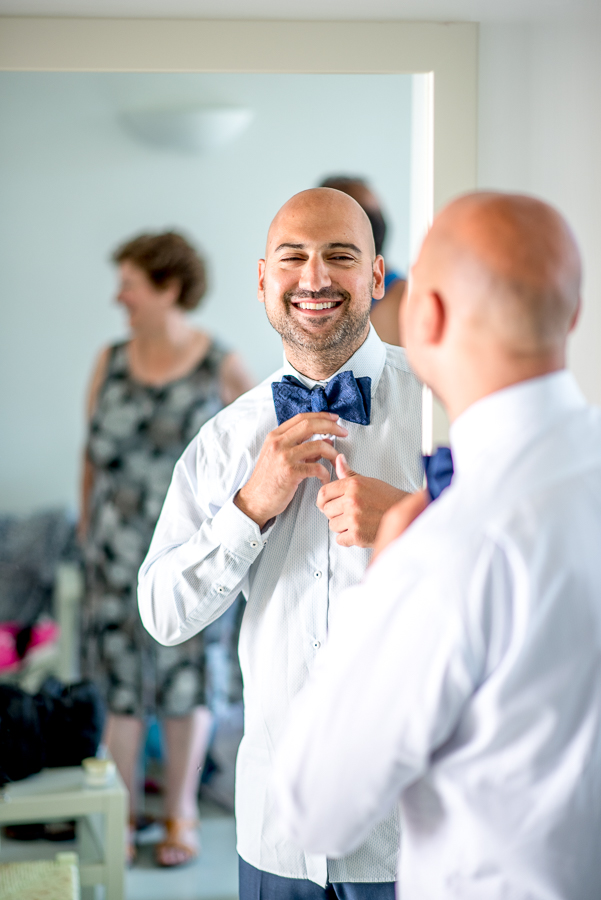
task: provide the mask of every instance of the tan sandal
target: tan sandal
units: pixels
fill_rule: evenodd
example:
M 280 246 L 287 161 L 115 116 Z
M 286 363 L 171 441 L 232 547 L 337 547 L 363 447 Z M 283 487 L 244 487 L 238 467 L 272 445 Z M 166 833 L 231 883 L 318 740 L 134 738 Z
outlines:
M 193 843 L 184 836 L 186 832 L 195 831 L 200 823 L 197 819 L 171 818 L 164 821 L 166 833 L 164 840 L 157 845 L 155 851 L 155 857 L 158 865 L 164 867 L 171 867 L 185 865 L 195 860 L 200 855 L 200 843 L 196 835 Z M 182 858 L 172 862 L 167 858 L 173 851 Z
M 137 849 L 135 844 L 136 828 L 135 818 L 131 817 L 126 830 L 126 844 L 125 863 L 128 868 L 132 866 L 135 861 Z

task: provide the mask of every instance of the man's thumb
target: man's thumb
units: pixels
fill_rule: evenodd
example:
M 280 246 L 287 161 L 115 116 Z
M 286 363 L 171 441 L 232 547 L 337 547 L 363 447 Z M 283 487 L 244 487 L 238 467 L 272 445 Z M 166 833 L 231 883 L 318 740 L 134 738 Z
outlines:
M 335 463 L 336 474 L 339 480 L 340 479 L 353 476 L 358 474 L 351 470 L 344 455 L 339 453 L 336 458 Z

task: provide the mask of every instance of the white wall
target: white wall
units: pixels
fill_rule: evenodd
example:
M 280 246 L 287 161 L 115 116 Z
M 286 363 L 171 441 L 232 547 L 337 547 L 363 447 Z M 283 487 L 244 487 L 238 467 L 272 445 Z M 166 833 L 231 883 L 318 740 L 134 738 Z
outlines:
M 0 73 L 0 404 L 0 512 L 22 512 L 57 504 L 75 507 L 77 474 L 83 434 L 83 394 L 93 359 L 102 345 L 124 335 L 121 313 L 111 302 L 116 280 L 108 255 L 118 242 L 144 229 L 182 228 L 200 244 L 211 264 L 211 290 L 197 321 L 241 352 L 257 378 L 265 377 L 281 363 L 281 346 L 256 299 L 256 261 L 262 254 L 267 227 L 276 210 L 290 196 L 334 172 L 364 173 L 383 197 L 394 224 L 387 256 L 402 268 L 407 262 L 409 235 L 411 77 L 400 75 L 145 75 Z M 118 124 L 119 110 L 188 104 L 194 102 L 248 106 L 256 112 L 253 124 L 237 142 L 209 156 L 178 155 L 137 144 Z
M 570 364 L 588 398 L 601 405 L 601 24 L 563 25 L 482 25 L 480 33 L 479 186 L 533 193 L 553 203 L 566 215 L 576 234 L 584 259 L 584 305 L 580 323 L 572 339 Z

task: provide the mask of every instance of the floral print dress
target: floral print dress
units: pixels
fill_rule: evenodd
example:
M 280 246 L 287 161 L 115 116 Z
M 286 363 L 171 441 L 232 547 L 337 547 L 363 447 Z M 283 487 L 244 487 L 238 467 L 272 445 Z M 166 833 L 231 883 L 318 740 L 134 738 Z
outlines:
M 202 633 L 175 648 L 159 645 L 143 628 L 137 606 L 137 574 L 147 552 L 177 460 L 203 424 L 224 406 L 220 398 L 219 372 L 227 350 L 213 341 L 206 355 L 190 374 L 162 386 L 152 386 L 135 381 L 129 371 L 126 342 L 110 348 L 107 371 L 89 427 L 87 451 L 95 470 L 90 507 L 90 520 L 85 548 L 86 570 L 86 594 L 83 613 L 82 666 L 85 675 L 94 679 L 103 690 L 109 709 L 116 714 L 142 716 L 152 713 L 168 716 L 184 716 L 205 700 L 205 665 Z

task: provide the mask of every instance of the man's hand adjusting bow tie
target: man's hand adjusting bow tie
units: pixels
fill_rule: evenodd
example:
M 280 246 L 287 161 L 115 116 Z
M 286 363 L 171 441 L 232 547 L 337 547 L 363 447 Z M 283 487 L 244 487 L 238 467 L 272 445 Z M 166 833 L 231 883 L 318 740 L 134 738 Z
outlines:
M 328 517 L 330 530 L 337 533 L 337 543 L 344 547 L 356 546 L 364 548 L 373 547 L 380 522 L 384 513 L 407 494 L 378 479 L 362 476 L 351 470 L 344 456 L 340 453 L 336 458 L 335 466 L 338 480 L 323 485 L 318 494 L 317 507 Z
M 292 376 L 284 376 L 281 382 L 272 383 L 272 390 L 279 426 L 267 436 L 252 476 L 234 498 L 235 504 L 261 528 L 287 508 L 302 480 L 317 476 L 322 484 L 316 505 L 328 517 L 330 530 L 338 534 L 337 543 L 342 546 L 373 547 L 382 514 L 406 494 L 380 480 L 361 476 L 349 468 L 345 458 L 337 452 L 328 439 L 312 440 L 315 435 L 348 436 L 347 430 L 336 421 L 340 418 L 362 425 L 369 425 L 371 409 L 371 381 L 369 377 L 355 378 L 352 372 L 346 371 L 333 377 L 324 387 L 317 385 L 311 390 Z M 319 461 L 323 458 L 335 464 L 338 480 L 331 483 L 328 471 Z
M 305 478 L 318 477 L 323 485 L 331 480 L 327 468 L 318 461 L 323 458 L 334 464 L 337 453 L 329 440 L 310 440 L 316 435 L 328 434 L 334 436 L 345 437 L 349 434 L 346 429 L 337 423 L 338 414 L 326 412 L 315 412 L 296 415 L 268 434 L 251 477 L 234 498 L 234 503 L 262 529 L 267 522 L 285 510 L 293 498 L 298 486 Z

